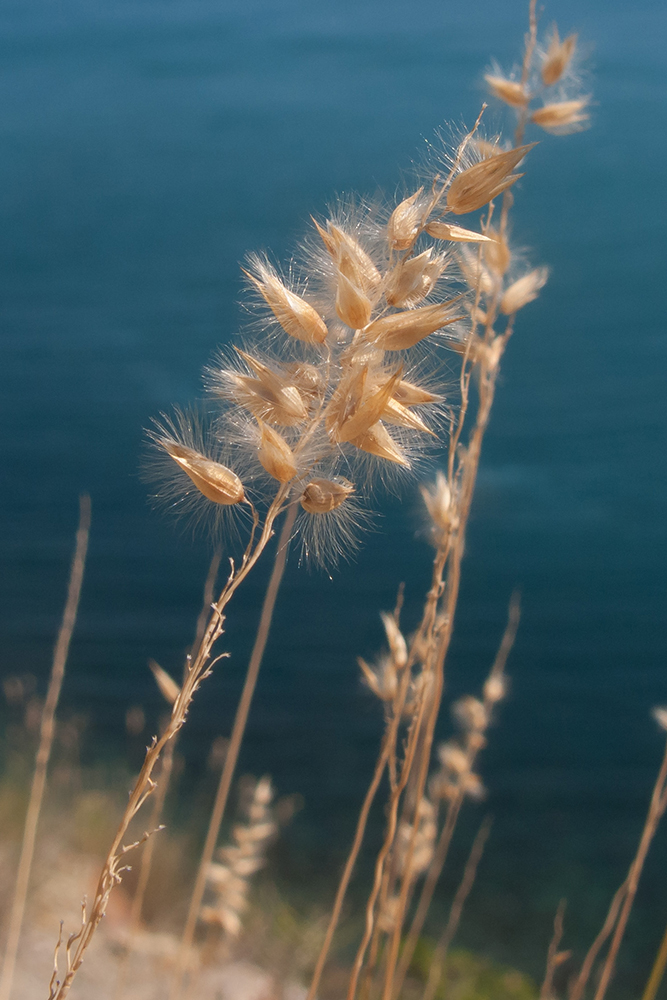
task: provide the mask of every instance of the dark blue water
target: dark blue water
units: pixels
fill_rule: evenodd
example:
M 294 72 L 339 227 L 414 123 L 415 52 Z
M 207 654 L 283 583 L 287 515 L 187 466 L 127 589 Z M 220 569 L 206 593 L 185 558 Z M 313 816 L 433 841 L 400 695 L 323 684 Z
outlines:
M 1 446 L 2 670 L 45 676 L 64 596 L 79 490 L 93 494 L 94 524 L 83 603 L 64 695 L 65 710 L 84 709 L 91 719 L 91 745 L 115 745 L 128 703 L 143 703 L 153 722 L 161 708 L 144 664 L 151 655 L 176 673 L 192 631 L 210 553 L 149 511 L 138 473 L 143 428 L 157 411 L 200 395 L 199 371 L 215 347 L 238 329 L 239 261 L 248 250 L 267 247 L 284 257 L 308 220 L 338 191 L 392 189 L 422 142 L 443 119 L 473 121 L 481 100 L 480 76 L 491 54 L 511 63 L 524 30 L 525 4 L 378 0 L 276 3 L 5 0 L 0 12 Z M 534 153 L 517 198 L 515 237 L 554 269 L 542 299 L 523 313 L 506 359 L 471 524 L 450 680 L 451 694 L 476 690 L 494 652 L 512 587 L 524 591 L 524 618 L 511 665 L 512 691 L 482 765 L 497 823 L 462 930 L 462 941 L 538 971 L 558 898 L 569 896 L 568 943 L 580 948 L 592 937 L 632 854 L 663 745 L 648 710 L 667 699 L 665 588 L 667 558 L 664 276 L 665 224 L 665 7 L 651 0 L 580 3 L 550 3 L 545 18 L 593 43 L 596 105 L 590 132 L 561 139 L 547 137 Z M 307 804 L 295 828 L 295 880 L 339 861 L 380 735 L 376 707 L 359 686 L 354 657 L 371 654 L 382 639 L 376 611 L 392 605 L 398 581 L 405 580 L 409 621 L 428 579 L 429 548 L 416 539 L 418 499 L 409 490 L 401 502 L 387 500 L 382 521 L 355 563 L 327 578 L 290 565 L 245 747 L 243 768 L 273 773 L 280 790 L 302 792 Z M 228 644 L 233 654 L 193 712 L 183 747 L 194 768 L 214 735 L 227 732 L 266 578 L 257 573 L 230 612 Z M 621 983 L 640 984 L 667 916 L 666 836 L 657 839 L 632 923 Z

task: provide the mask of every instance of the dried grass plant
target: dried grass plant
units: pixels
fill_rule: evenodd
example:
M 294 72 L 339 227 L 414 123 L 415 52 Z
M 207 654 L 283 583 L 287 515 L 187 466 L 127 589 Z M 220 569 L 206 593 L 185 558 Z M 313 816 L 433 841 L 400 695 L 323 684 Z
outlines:
M 65 974 L 58 973 L 59 940 L 48 1000 L 66 998 L 132 850 L 145 845 L 131 920 L 137 928 L 173 759 L 174 743 L 200 686 L 226 654 L 217 650 L 230 601 L 270 545 L 281 523 L 272 573 L 206 836 L 172 978 L 170 1000 L 182 998 L 198 956 L 195 933 L 199 924 L 219 926 L 233 939 L 242 928 L 251 876 L 262 866 L 265 847 L 276 832 L 269 778 L 255 783 L 246 823 L 234 826 L 231 843 L 213 861 L 290 544 L 298 542 L 304 559 L 329 567 L 352 552 L 384 486 L 419 480 L 434 551 L 430 584 L 416 628 L 408 633 L 401 620 L 402 593 L 393 611 L 382 615 L 388 649 L 372 665 L 360 659 L 361 676 L 382 706 L 385 724 L 381 746 L 313 970 L 307 1000 L 317 997 L 374 804 L 382 788 L 388 788 L 384 837 L 374 865 L 361 936 L 346 984 L 347 1000 L 396 1000 L 403 995 L 418 941 L 466 798 L 483 799 L 485 787 L 475 769 L 495 711 L 506 693 L 505 668 L 519 625 L 519 596 L 512 597 L 506 630 L 480 696 L 467 695 L 452 706 L 456 735 L 433 750 L 445 683 L 445 667 L 454 627 L 468 519 L 503 356 L 520 311 L 538 297 L 549 276 L 546 267 L 529 267 L 513 249 L 510 231 L 514 192 L 535 142 L 526 133 L 564 135 L 586 127 L 590 97 L 579 88 L 576 35 L 561 39 L 556 28 L 540 40 L 535 0 L 530 0 L 529 23 L 520 64 L 507 74 L 493 64 L 485 78 L 491 93 L 514 119 L 511 139 L 485 133 L 484 107 L 470 131 L 434 141 L 411 186 L 391 206 L 342 197 L 314 224 L 297 257 L 283 270 L 266 255 L 249 255 L 244 270 L 255 324 L 231 349 L 223 349 L 204 372 L 209 404 L 205 411 L 176 410 L 157 419 L 149 433 L 152 449 L 147 472 L 158 484 L 154 499 L 177 513 L 203 521 L 217 539 L 243 538 L 243 548 L 217 598 L 212 597 L 217 565 L 209 577 L 205 606 L 180 686 L 155 664 L 154 675 L 172 710 L 160 734 L 152 739 L 78 931 L 65 940 Z M 658 778 L 638 853 L 572 988 L 570 1000 L 582 999 L 604 944 L 610 942 L 596 981 L 595 1000 L 606 996 L 648 848 L 667 803 L 667 756 Z M 475 841 L 424 985 L 424 1000 L 434 999 L 490 827 L 485 821 Z M 558 910 L 542 996 L 552 996 L 555 970 L 562 958 L 563 911 Z M 21 918 L 13 919 L 0 1000 L 8 998 Z M 155 793 L 147 832 L 132 834 L 134 820 Z M 30 854 L 37 816 L 33 807 L 25 849 Z M 48 702 L 52 726 L 57 695 Z M 43 787 L 46 766 L 37 762 Z

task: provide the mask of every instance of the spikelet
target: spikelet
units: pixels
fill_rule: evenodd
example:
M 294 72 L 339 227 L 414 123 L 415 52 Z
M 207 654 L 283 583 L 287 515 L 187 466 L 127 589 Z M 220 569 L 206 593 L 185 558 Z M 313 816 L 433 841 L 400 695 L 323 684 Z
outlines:
M 458 296 L 445 302 L 385 316 L 373 321 L 364 331 L 365 338 L 383 350 L 390 351 L 405 350 L 414 346 L 428 336 L 447 325 L 451 324 L 464 317 L 454 313 L 453 306 L 461 298 Z
M 548 268 L 540 267 L 532 271 L 515 281 L 505 292 L 501 300 L 500 309 L 505 315 L 511 315 L 530 302 L 537 298 L 541 289 L 545 284 L 548 278 Z
M 426 227 L 426 232 L 436 239 L 457 242 L 489 242 L 492 238 L 487 235 L 463 228 L 457 225 L 435 220 L 429 223 Z
M 393 398 L 405 406 L 412 406 L 433 403 L 438 401 L 440 398 L 431 392 L 405 380 L 401 380 L 395 388 Z
M 340 478 L 336 481 L 324 479 L 313 479 L 306 485 L 300 499 L 301 507 L 310 514 L 325 514 L 335 510 L 343 504 L 354 491 L 354 486 L 348 481 Z
M 410 881 L 417 879 L 428 867 L 433 856 L 437 827 L 435 815 L 435 808 L 428 798 L 423 797 L 417 808 L 417 815 L 418 819 L 416 831 L 413 831 L 413 823 L 403 819 L 399 824 L 396 837 L 397 866 L 403 877 Z M 410 848 L 412 844 L 412 852 L 410 856 Z
M 447 207 L 456 214 L 465 214 L 479 209 L 516 182 L 523 175 L 511 173 L 515 167 L 537 143 L 531 143 L 495 155 L 476 164 L 460 173 L 453 181 L 447 193 Z
M 437 534 L 448 531 L 457 525 L 457 517 L 452 500 L 452 493 L 446 477 L 440 469 L 436 474 L 436 480 L 434 486 L 430 489 L 425 486 L 420 487 L 421 494 L 428 513 Z
M 370 257 L 354 237 L 329 221 L 325 230 L 313 219 L 316 228 L 329 253 L 342 273 L 371 298 L 375 295 L 382 281 L 381 275 Z
M 256 378 L 240 375 L 233 375 L 233 380 L 237 388 L 237 402 L 256 416 L 264 420 L 284 426 L 295 426 L 308 417 L 308 410 L 299 389 L 287 378 L 246 352 L 236 348 L 237 352 L 243 359 L 254 374 Z
M 381 617 L 385 631 L 392 659 L 397 669 L 401 669 L 406 666 L 408 659 L 408 654 L 407 643 L 398 626 L 396 619 L 393 614 L 381 613 Z
M 458 777 L 469 772 L 470 768 L 470 761 L 469 757 L 461 747 L 456 743 L 450 741 L 438 745 L 437 752 L 442 768 L 451 775 Z
M 337 291 L 335 305 L 337 315 L 344 323 L 352 329 L 360 329 L 366 326 L 370 320 L 372 307 L 370 301 L 363 291 L 340 270 L 337 281 Z
M 497 75 L 491 74 L 486 74 L 484 78 L 492 94 L 507 104 L 514 107 L 524 107 L 528 102 L 529 96 L 524 87 L 520 82 L 513 81 Z
M 256 258 L 252 261 L 257 277 L 243 268 L 244 273 L 264 299 L 287 334 L 292 337 L 310 344 L 324 343 L 328 333 L 326 325 L 315 309 L 301 297 L 287 288 L 272 269 L 260 259 Z
M 260 432 L 260 441 L 257 453 L 258 460 L 267 473 L 282 484 L 290 481 L 296 476 L 297 472 L 293 453 L 285 439 L 276 431 L 258 418 L 258 424 Z
M 170 675 L 153 659 L 149 659 L 148 665 L 154 677 L 161 694 L 170 705 L 174 704 L 180 692 L 180 688 Z
M 390 247 L 395 250 L 405 250 L 411 247 L 419 232 L 422 213 L 422 208 L 419 200 L 424 188 L 420 188 L 417 192 L 402 201 L 393 211 L 387 227 L 388 237 Z
M 432 259 L 433 248 L 429 248 L 420 255 L 400 261 L 387 275 L 385 281 L 385 298 L 390 305 L 403 308 L 415 306 L 430 294 L 445 268 L 446 262 L 444 255 L 437 255 Z
M 484 246 L 483 251 L 485 263 L 490 272 L 498 278 L 502 277 L 509 268 L 511 261 L 511 253 L 507 243 L 503 234 L 497 231 L 493 227 L 489 227 L 488 233 L 492 238 L 492 242 Z
M 381 417 L 386 423 L 411 429 L 434 436 L 434 433 L 420 417 L 394 398 L 390 398 L 381 413 Z
M 487 679 L 483 688 L 484 700 L 490 704 L 494 704 L 503 699 L 506 693 L 506 682 L 502 676 L 491 674 Z
M 477 253 L 472 252 L 470 248 L 463 246 L 458 250 L 458 261 L 464 278 L 470 289 L 476 292 L 479 287 L 480 293 L 488 296 L 493 294 L 495 286 L 493 279 L 483 262 L 478 259 Z
M 215 503 L 223 505 L 232 505 L 245 501 L 245 496 L 242 482 L 233 471 L 220 463 L 209 459 L 201 453 L 173 440 L 156 436 L 156 440 L 176 463 L 189 477 L 200 492 L 208 499 Z
M 362 671 L 364 683 L 382 701 L 392 701 L 396 694 L 398 684 L 395 664 L 391 656 L 381 656 L 373 667 L 360 657 L 357 661 Z
M 376 424 L 392 396 L 396 386 L 400 382 L 401 370 L 396 372 L 375 388 L 370 388 L 368 384 L 368 367 L 364 366 L 351 380 L 348 391 L 341 396 L 337 410 L 332 412 L 335 419 L 331 419 L 328 428 L 333 441 L 348 442 L 353 441 L 368 431 L 372 425 Z
M 242 928 L 243 915 L 248 906 L 249 878 L 264 866 L 266 849 L 278 830 L 271 807 L 273 792 L 270 778 L 266 776 L 255 783 L 247 813 L 247 823 L 234 826 L 232 834 L 235 843 L 219 850 L 218 855 L 221 863 L 211 863 L 207 873 L 207 890 L 213 901 L 201 909 L 199 916 L 203 922 L 219 926 L 231 937 L 237 937 Z
M 531 121 L 550 133 L 557 135 L 562 135 L 582 130 L 586 127 L 589 120 L 589 115 L 585 110 L 589 102 L 589 97 L 546 104 L 533 112 L 531 116 Z
M 368 453 L 402 466 L 409 468 L 410 464 L 406 456 L 398 444 L 391 436 L 382 423 L 378 422 L 371 427 L 362 435 L 351 442 L 355 447 Z
M 556 27 L 554 26 L 547 50 L 542 59 L 541 74 L 542 80 L 545 86 L 552 86 L 560 80 L 571 62 L 576 48 L 577 35 L 573 34 L 561 41 Z
M 452 713 L 459 724 L 464 730 L 468 730 L 481 732 L 488 726 L 488 719 L 487 712 L 482 702 L 472 696 L 465 696 L 453 704 Z

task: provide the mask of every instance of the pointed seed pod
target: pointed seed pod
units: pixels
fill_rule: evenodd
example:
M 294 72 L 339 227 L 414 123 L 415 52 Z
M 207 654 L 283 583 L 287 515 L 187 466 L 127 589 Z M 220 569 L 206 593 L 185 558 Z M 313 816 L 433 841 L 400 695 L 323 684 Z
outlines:
M 507 315 L 511 315 L 530 302 L 537 298 L 540 290 L 546 283 L 549 272 L 547 267 L 541 267 L 532 271 L 515 281 L 505 292 L 501 300 L 500 306 L 501 312 Z
M 337 290 L 335 306 L 338 317 L 349 327 L 354 330 L 361 329 L 367 325 L 371 316 L 371 303 L 367 296 L 343 273 L 339 271 L 337 283 Z
M 484 699 L 489 703 L 493 704 L 503 699 L 506 692 L 506 685 L 503 677 L 496 674 L 491 674 L 487 679 L 484 685 L 483 690 Z
M 487 83 L 492 94 L 507 104 L 514 107 L 521 107 L 528 103 L 529 97 L 521 83 L 505 79 L 504 77 L 487 74 L 484 78 Z
M 210 501 L 223 505 L 232 505 L 245 501 L 245 496 L 242 482 L 232 470 L 218 462 L 212 460 L 195 450 L 168 439 L 160 439 L 159 442 L 175 462 L 189 477 L 200 492 Z
M 428 427 L 420 417 L 394 398 L 390 398 L 382 411 L 381 416 L 386 423 L 405 427 L 425 433 L 434 436 L 434 432 Z
M 340 507 L 354 491 L 354 486 L 349 482 L 341 478 L 337 481 L 324 479 L 315 479 L 310 481 L 305 488 L 300 501 L 302 508 L 311 514 L 326 514 Z
M 382 349 L 388 351 L 395 351 L 408 349 L 439 329 L 462 318 L 462 315 L 454 315 L 452 307 L 462 296 L 458 296 L 441 304 L 437 304 L 386 316 L 376 320 L 368 326 L 364 332 L 365 337 Z
M 376 424 L 392 397 L 394 390 L 400 381 L 401 368 L 374 390 L 362 394 L 352 411 L 338 426 L 336 436 L 338 441 L 353 441 L 363 434 L 367 432 L 372 425 Z
M 440 398 L 433 393 L 405 380 L 401 380 L 394 391 L 393 398 L 405 406 L 411 406 L 427 404 L 437 402 Z
M 381 613 L 381 617 L 386 634 L 387 640 L 394 664 L 399 670 L 406 666 L 408 659 L 408 653 L 406 641 L 398 626 L 394 616 L 386 613 Z
M 541 72 L 542 80 L 545 86 L 552 86 L 560 80 L 572 59 L 576 48 L 577 34 L 570 35 L 561 42 L 556 28 L 555 27 L 542 63 Z
M 398 263 L 387 275 L 385 281 L 385 298 L 390 305 L 397 307 L 411 307 L 416 305 L 428 296 L 445 269 L 446 261 L 444 255 L 437 255 L 432 260 L 432 249 L 430 246 L 427 250 L 415 257 L 408 258 Z
M 148 665 L 154 677 L 161 694 L 170 705 L 174 704 L 180 692 L 180 688 L 170 675 L 153 659 L 149 659 Z
M 438 221 L 432 221 L 426 227 L 426 232 L 436 239 L 457 242 L 490 242 L 492 238 L 487 235 L 466 229 L 456 225 Z
M 258 460 L 268 474 L 278 481 L 284 483 L 291 481 L 296 476 L 297 471 L 292 450 L 281 435 L 262 421 L 257 419 L 261 434 L 258 450 Z
M 388 224 L 388 239 L 391 248 L 395 250 L 404 250 L 410 248 L 419 232 L 422 210 L 419 200 L 424 188 L 420 187 L 413 195 L 405 199 L 394 209 Z
M 316 228 L 330 255 L 337 263 L 343 251 L 347 254 L 350 262 L 347 267 L 353 266 L 353 273 L 348 273 L 345 268 L 341 268 L 348 278 L 371 296 L 377 289 L 381 282 L 381 275 L 370 257 L 356 239 L 329 221 L 326 230 L 313 219 Z
M 458 253 L 458 260 L 464 278 L 470 289 L 476 292 L 479 287 L 479 292 L 487 296 L 493 295 L 495 287 L 494 281 L 484 264 L 470 248 L 462 246 Z
M 452 508 L 452 496 L 450 487 L 446 477 L 441 470 L 436 473 L 436 480 L 433 488 L 422 486 L 420 491 L 428 513 L 434 526 L 441 531 L 446 531 L 453 525 L 454 515 Z
M 305 300 L 288 289 L 277 276 L 261 262 L 256 262 L 259 278 L 242 269 L 244 273 L 263 297 L 286 333 L 296 339 L 312 344 L 325 342 L 328 333 L 326 325 L 315 309 Z
M 588 97 L 578 99 L 548 104 L 532 113 L 531 120 L 546 131 L 553 134 L 560 135 L 582 130 L 589 120 L 589 116 L 585 109 L 589 101 Z
M 250 369 L 257 375 L 256 379 L 240 375 L 236 376 L 235 380 L 241 391 L 239 402 L 246 407 L 257 416 L 285 426 L 292 426 L 307 418 L 308 412 L 298 389 L 281 375 L 249 354 L 236 347 L 237 352 L 244 360 Z
M 503 234 L 497 231 L 493 227 L 489 227 L 489 233 L 492 238 L 492 242 L 484 245 L 483 252 L 485 262 L 489 270 L 497 277 L 502 277 L 506 272 L 511 262 L 511 252 Z
M 380 421 L 358 438 L 351 442 L 354 446 L 368 453 L 408 468 L 410 465 L 405 455 Z
M 447 207 L 456 214 L 466 214 L 482 207 L 518 180 L 523 175 L 510 173 L 515 167 L 537 143 L 531 143 L 495 155 L 476 164 L 459 174 L 452 183 L 447 194 Z

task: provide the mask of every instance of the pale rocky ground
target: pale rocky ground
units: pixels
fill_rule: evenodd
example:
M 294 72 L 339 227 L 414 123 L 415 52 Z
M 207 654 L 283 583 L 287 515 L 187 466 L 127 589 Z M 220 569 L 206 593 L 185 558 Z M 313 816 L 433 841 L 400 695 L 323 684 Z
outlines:
M 60 921 L 64 921 L 64 936 L 78 929 L 81 917 L 80 900 L 92 894 L 99 869 L 99 860 L 63 848 L 56 840 L 49 841 L 48 836 L 41 841 L 39 856 L 33 870 L 32 888 L 26 913 L 11 1000 L 46 1000 Z M 127 935 L 128 898 L 121 887 L 113 891 L 107 917 L 100 926 L 71 990 L 72 1000 L 165 1000 L 178 944 L 177 938 L 169 933 L 140 932 L 134 936 L 132 953 L 128 962 L 122 994 L 118 992 L 118 975 Z M 237 959 L 199 969 L 187 1000 L 305 1000 L 306 989 L 294 981 L 279 984 L 271 974 L 249 961 Z M 0 869 L 4 886 L 11 885 L 16 853 L 0 846 Z M 61 953 L 61 971 L 64 965 L 64 957 Z

